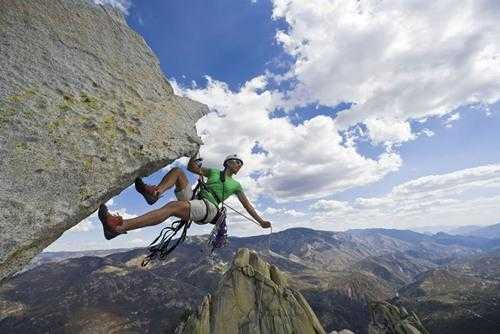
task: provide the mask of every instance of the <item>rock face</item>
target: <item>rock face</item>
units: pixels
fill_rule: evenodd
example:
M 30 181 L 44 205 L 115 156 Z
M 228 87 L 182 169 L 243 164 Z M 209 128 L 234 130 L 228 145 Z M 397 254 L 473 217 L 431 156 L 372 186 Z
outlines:
M 0 280 L 17 271 L 35 255 L 69 229 L 96 210 L 99 204 L 114 196 L 131 184 L 136 176 L 150 174 L 180 157 L 193 153 L 202 142 L 196 133 L 195 122 L 209 111 L 207 107 L 194 101 L 174 95 L 172 88 L 163 76 L 157 59 L 141 37 L 129 28 L 120 12 L 111 8 L 98 6 L 87 0 L 1 0 L 0 5 Z
M 398 307 L 387 302 L 373 302 L 369 304 L 371 315 L 371 320 L 368 331 L 369 334 L 430 334 L 423 326 L 420 320 L 414 312 L 408 313 L 404 307 Z
M 191 315 L 187 321 L 178 328 L 177 333 L 182 334 L 234 333 L 259 334 L 288 334 L 292 333 L 309 334 L 325 333 L 316 316 L 306 301 L 300 293 L 288 287 L 286 277 L 274 266 L 270 265 L 254 252 L 244 248 L 238 250 L 231 267 L 225 275 L 219 288 L 215 295 L 205 297 L 197 312 Z

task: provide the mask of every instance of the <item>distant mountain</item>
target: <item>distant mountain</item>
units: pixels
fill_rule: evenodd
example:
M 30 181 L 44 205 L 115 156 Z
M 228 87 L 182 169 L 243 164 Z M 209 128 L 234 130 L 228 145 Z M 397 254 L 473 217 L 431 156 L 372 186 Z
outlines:
M 475 276 L 483 279 L 494 280 L 500 280 L 500 249 L 496 249 L 496 250 L 484 253 L 474 256 L 456 260 L 450 263 L 447 267 L 451 268 L 456 271 L 461 272 L 466 275 L 471 276 Z
M 408 229 L 419 233 L 430 234 L 434 234 L 442 232 L 455 235 L 456 234 L 464 234 L 472 231 L 482 227 L 479 225 L 464 225 L 460 226 L 454 225 L 449 225 L 445 226 L 428 226 L 412 227 Z
M 470 236 L 452 235 L 440 232 L 432 236 L 433 240 L 441 244 L 452 245 L 457 245 L 464 246 L 470 248 L 480 249 L 486 251 L 495 249 L 500 247 L 500 239 L 487 238 L 476 236 Z
M 450 235 L 454 235 L 473 236 L 490 239 L 500 239 L 500 223 L 492 225 L 485 226 L 477 225 L 453 226 L 431 226 L 416 228 L 411 229 L 417 232 L 429 234 L 445 233 Z
M 243 247 L 256 250 L 261 256 L 287 274 L 290 286 L 302 293 L 326 330 L 350 329 L 356 333 L 367 333 L 369 318 L 368 301 L 389 299 L 395 296 L 397 291 L 414 283 L 417 276 L 440 269 L 443 265 L 460 267 L 466 265 L 460 261 L 467 258 L 479 259 L 486 249 L 473 238 L 449 236 L 430 236 L 414 232 L 386 229 L 354 230 L 346 232 L 333 232 L 296 228 L 275 233 L 270 237 L 266 235 L 243 238 L 230 238 L 228 246 L 218 251 L 212 259 L 203 255 L 205 237 L 191 236 L 165 261 L 154 262 L 144 269 L 140 265 L 146 250 L 136 249 L 100 257 L 88 256 L 43 264 L 20 274 L 0 287 L 0 332 L 32 333 L 55 332 L 78 332 L 82 329 L 124 332 L 170 332 L 198 306 L 205 295 L 214 292 L 237 249 Z M 473 272 L 480 265 L 469 265 Z M 482 238 L 481 241 L 495 242 Z M 420 317 L 426 326 L 425 319 Z
M 422 320 L 425 326 L 431 333 L 450 334 L 489 333 L 500 333 L 500 325 L 500 283 L 499 278 L 493 280 L 488 278 L 458 270 L 458 268 L 436 268 L 416 276 L 416 281 L 403 288 L 399 292 L 399 297 L 394 301 L 416 312 Z M 500 259 L 496 258 L 495 262 L 498 265 Z
M 459 226 L 448 230 L 444 230 L 441 232 L 443 232 L 454 235 L 467 235 L 467 234 L 483 227 L 479 225 L 466 225 L 464 226 Z
M 28 265 L 22 270 L 23 272 L 45 263 L 55 262 L 59 262 L 63 260 L 73 258 L 77 258 L 87 256 L 104 257 L 111 254 L 127 251 L 131 251 L 130 247 L 129 249 L 119 249 L 97 250 L 75 251 L 59 251 L 53 252 L 51 251 L 43 252 L 34 257 Z
M 497 224 L 479 228 L 469 232 L 465 233 L 465 235 L 472 236 L 487 238 L 491 239 L 500 238 L 500 223 Z

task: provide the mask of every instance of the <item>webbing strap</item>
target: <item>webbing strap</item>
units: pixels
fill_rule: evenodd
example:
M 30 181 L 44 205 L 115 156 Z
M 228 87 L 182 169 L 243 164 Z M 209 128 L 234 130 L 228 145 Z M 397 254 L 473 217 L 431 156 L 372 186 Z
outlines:
M 197 186 L 199 185 L 207 191 L 211 193 L 217 201 L 220 204 L 224 205 L 224 201 L 223 203 L 224 197 L 224 185 L 225 179 L 224 172 L 222 171 L 220 171 L 220 180 L 221 180 L 223 185 L 222 188 L 223 192 L 223 196 L 222 200 L 218 197 L 217 193 L 216 193 L 210 188 L 201 180 L 198 181 L 198 185 Z

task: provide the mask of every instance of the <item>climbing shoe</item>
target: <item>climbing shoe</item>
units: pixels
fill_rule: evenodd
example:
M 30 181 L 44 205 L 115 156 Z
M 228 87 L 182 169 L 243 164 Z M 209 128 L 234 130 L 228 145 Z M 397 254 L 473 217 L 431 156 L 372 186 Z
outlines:
M 136 178 L 135 181 L 135 187 L 138 192 L 143 195 L 147 203 L 150 205 L 154 204 L 158 199 L 159 197 L 159 193 L 157 189 L 157 187 L 145 184 L 142 180 L 141 178 Z
M 128 232 L 123 232 L 121 233 L 116 231 L 116 227 L 123 224 L 123 218 L 120 216 L 110 214 L 105 204 L 101 204 L 99 208 L 98 213 L 98 217 L 101 222 L 103 226 L 104 235 L 107 240 L 110 240 L 121 234 L 125 234 Z

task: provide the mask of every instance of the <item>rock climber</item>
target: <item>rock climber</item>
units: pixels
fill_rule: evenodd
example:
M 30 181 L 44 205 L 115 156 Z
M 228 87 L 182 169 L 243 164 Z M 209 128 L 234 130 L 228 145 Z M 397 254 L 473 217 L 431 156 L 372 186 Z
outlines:
M 124 219 L 118 215 L 111 215 L 104 203 L 99 207 L 98 216 L 103 226 L 105 238 L 109 240 L 128 231 L 158 224 L 170 217 L 174 216 L 186 221 L 190 220 L 198 224 L 206 224 L 212 222 L 217 213 L 219 204 L 234 193 L 248 213 L 264 228 L 271 228 L 271 223 L 260 217 L 245 195 L 239 182 L 233 179 L 233 175 L 237 174 L 243 165 L 243 161 L 235 154 L 227 156 L 223 162 L 224 169 L 220 171 L 215 168 L 206 168 L 197 163 L 198 151 L 188 162 L 187 169 L 191 172 L 207 178 L 206 187 L 199 191 L 196 198 L 192 199 L 193 191 L 186 175 L 180 168 L 174 167 L 164 176 L 158 185 L 149 185 L 144 183 L 140 177 L 135 180 L 135 188 L 145 199 L 148 204 L 152 205 L 159 199 L 162 194 L 175 185 L 174 193 L 177 199 L 166 204 L 160 208 L 131 219 Z

